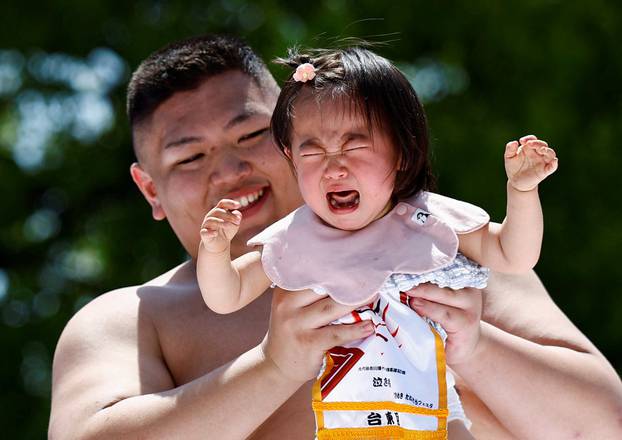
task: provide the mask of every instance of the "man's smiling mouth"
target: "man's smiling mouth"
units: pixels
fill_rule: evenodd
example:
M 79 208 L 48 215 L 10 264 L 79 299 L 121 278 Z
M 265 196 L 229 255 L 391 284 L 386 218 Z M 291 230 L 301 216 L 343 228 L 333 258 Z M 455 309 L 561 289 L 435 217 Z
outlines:
M 240 206 L 239 210 L 242 212 L 248 211 L 249 214 L 255 212 L 252 208 L 259 207 L 266 198 L 270 192 L 270 186 L 254 186 L 245 190 L 243 189 L 236 191 L 234 191 L 224 197 L 239 202 Z
M 244 209 L 251 206 L 258 201 L 262 197 L 264 193 L 264 189 L 263 188 L 259 190 L 241 197 L 233 198 L 233 200 L 238 201 L 242 207 Z

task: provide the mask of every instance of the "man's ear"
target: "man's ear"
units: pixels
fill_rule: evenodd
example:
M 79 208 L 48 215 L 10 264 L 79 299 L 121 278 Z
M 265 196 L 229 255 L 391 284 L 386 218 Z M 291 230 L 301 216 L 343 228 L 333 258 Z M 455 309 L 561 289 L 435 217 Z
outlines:
M 142 168 L 139 163 L 135 162 L 130 166 L 130 173 L 133 180 L 145 198 L 152 208 L 152 217 L 156 220 L 162 220 L 166 218 L 166 215 L 159 201 L 155 185 L 150 175 L 144 170 Z

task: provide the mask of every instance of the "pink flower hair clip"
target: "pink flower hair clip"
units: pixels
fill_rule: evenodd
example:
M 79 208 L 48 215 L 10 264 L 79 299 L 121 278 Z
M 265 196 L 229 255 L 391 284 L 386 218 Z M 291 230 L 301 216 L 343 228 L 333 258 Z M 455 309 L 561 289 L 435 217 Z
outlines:
M 298 66 L 292 78 L 297 82 L 306 82 L 313 79 L 316 75 L 315 71 L 315 67 L 310 63 L 303 63 Z

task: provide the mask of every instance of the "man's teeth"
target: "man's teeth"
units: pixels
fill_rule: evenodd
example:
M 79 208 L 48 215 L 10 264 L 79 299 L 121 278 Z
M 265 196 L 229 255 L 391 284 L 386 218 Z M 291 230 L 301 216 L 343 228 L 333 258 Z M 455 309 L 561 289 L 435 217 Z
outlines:
M 264 190 L 262 189 L 256 192 L 237 198 L 232 199 L 235 200 L 239 202 L 242 207 L 245 207 L 259 199 L 263 194 Z

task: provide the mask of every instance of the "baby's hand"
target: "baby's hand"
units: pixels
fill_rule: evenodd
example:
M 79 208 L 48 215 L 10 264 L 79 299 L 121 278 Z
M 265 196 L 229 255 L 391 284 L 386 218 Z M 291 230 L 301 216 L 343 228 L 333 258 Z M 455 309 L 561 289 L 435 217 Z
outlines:
M 213 209 L 208 212 L 203 221 L 201 228 L 201 241 L 204 248 L 211 253 L 219 253 L 225 251 L 229 246 L 230 242 L 238 231 L 242 216 L 241 212 L 239 211 L 240 203 L 234 200 L 226 199 L 221 199 Z
M 558 166 L 558 162 L 555 151 L 549 147 L 546 142 L 538 139 L 532 135 L 522 137 L 519 141 L 514 141 L 507 143 L 504 156 L 506 173 L 513 188 L 520 191 L 528 191 L 537 187 L 539 183 L 556 170 Z

